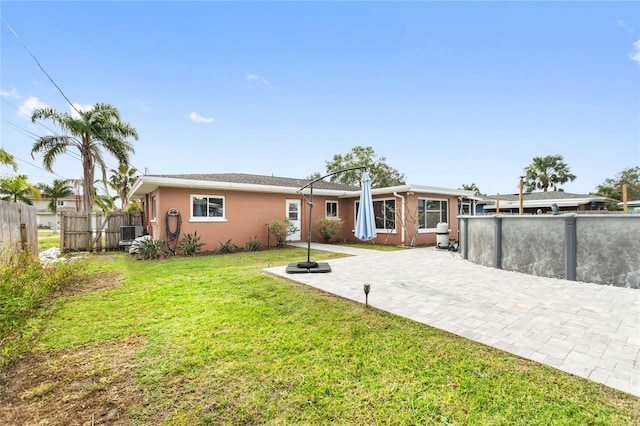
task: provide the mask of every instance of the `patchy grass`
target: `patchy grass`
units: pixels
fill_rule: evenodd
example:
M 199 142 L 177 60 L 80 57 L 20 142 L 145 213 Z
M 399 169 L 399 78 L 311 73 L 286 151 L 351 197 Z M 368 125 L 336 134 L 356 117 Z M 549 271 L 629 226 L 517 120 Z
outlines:
M 271 425 L 296 424 L 581 424 L 626 425 L 640 422 L 640 399 L 448 333 L 263 273 L 265 267 L 287 264 L 305 257 L 306 249 L 282 249 L 251 253 L 190 257 L 173 257 L 159 261 L 134 261 L 123 252 L 92 256 L 91 266 L 95 279 L 102 276 L 109 285 L 96 285 L 57 303 L 51 314 L 36 319 L 28 325 L 42 332 L 32 356 L 40 363 L 29 366 L 42 378 L 19 385 L 8 372 L 0 398 L 25 423 L 64 424 L 70 408 L 60 397 L 71 389 L 67 401 L 81 401 L 83 417 L 68 420 L 89 423 L 115 415 L 124 424 L 260 424 Z M 112 407 L 106 402 L 111 382 L 124 403 Z M 326 260 L 337 256 L 314 251 L 313 258 Z M 63 362 L 65 355 L 82 352 L 82 358 Z
M 54 247 L 60 248 L 61 244 L 60 243 L 60 235 L 59 231 L 55 232 L 49 229 L 38 229 L 38 247 L 39 251 L 41 251 Z

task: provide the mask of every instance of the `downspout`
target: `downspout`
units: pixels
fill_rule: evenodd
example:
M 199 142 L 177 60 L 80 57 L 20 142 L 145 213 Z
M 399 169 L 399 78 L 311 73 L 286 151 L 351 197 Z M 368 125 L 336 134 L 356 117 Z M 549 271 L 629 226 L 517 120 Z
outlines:
M 402 207 L 401 220 L 402 224 L 401 235 L 401 245 L 405 246 L 405 236 L 406 232 L 405 219 L 405 197 L 396 192 L 392 192 L 395 197 L 401 198 L 402 202 Z

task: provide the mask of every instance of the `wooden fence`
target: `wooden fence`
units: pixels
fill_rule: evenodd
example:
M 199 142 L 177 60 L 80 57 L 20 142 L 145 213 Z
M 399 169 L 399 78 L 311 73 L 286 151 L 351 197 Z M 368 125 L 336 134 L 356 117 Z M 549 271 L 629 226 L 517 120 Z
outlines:
M 119 243 L 121 239 L 121 226 L 142 225 L 142 217 L 141 213 L 115 212 L 109 212 L 104 220 L 101 212 L 95 213 L 95 221 L 91 217 L 84 213 L 76 212 L 63 212 L 61 216 L 61 249 L 64 251 L 90 251 L 117 250 L 122 249 Z M 95 230 L 93 225 L 95 223 Z
M 11 246 L 19 244 L 22 249 L 28 250 L 34 255 L 38 255 L 38 245 L 37 218 L 36 207 L 20 203 L 4 201 L 0 201 L 0 246 Z

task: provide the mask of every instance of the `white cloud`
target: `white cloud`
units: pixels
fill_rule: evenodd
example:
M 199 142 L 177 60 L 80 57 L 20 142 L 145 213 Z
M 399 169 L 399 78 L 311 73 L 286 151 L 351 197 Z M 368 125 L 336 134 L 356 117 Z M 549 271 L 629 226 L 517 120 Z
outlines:
M 18 94 L 17 90 L 15 88 L 11 88 L 13 89 L 9 92 L 2 90 L 0 90 L 0 97 L 7 97 L 17 99 L 23 99 L 24 97 Z
M 73 108 L 71 108 L 71 115 L 74 119 L 78 119 L 81 117 L 80 116 L 77 111 L 88 111 L 93 108 L 93 105 L 82 105 L 77 103 L 73 103 Z
M 144 101 L 141 101 L 143 100 L 137 98 L 133 98 L 132 100 L 134 104 L 135 104 L 139 107 L 144 111 L 147 112 L 148 110 L 148 108 Z
M 269 84 L 267 80 L 263 77 L 256 74 L 251 73 L 247 73 L 246 76 L 246 80 L 251 83 L 256 82 L 260 82 L 267 85 Z
M 214 121 L 214 118 L 208 118 L 201 116 L 195 112 L 190 112 L 189 117 L 192 121 L 202 123 L 210 123 Z
M 18 116 L 30 119 L 32 114 L 35 109 L 42 108 L 46 108 L 50 106 L 40 101 L 35 97 L 29 97 L 20 105 L 19 109 Z
M 631 59 L 635 61 L 640 63 L 640 39 L 633 44 L 635 50 L 636 51 L 629 55 L 629 56 Z

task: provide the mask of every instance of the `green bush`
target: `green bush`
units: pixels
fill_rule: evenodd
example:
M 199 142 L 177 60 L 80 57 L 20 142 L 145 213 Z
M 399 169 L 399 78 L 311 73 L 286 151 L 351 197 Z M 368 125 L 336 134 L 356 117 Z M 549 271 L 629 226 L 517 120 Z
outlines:
M 184 234 L 183 239 L 178 249 L 186 256 L 192 256 L 199 252 L 204 245 L 206 244 L 199 241 L 201 237 L 197 235 L 197 231 L 195 231 L 193 235 L 189 234 Z
M 236 251 L 238 247 L 230 241 L 232 240 L 230 238 L 228 241 L 224 243 L 220 242 L 220 245 L 215 251 L 216 254 L 221 254 L 232 253 Z
M 134 240 L 129 250 L 130 253 L 134 255 L 136 259 L 141 259 L 145 260 L 162 258 L 166 256 L 166 252 L 164 248 L 164 240 L 155 240 L 148 236 L 147 236 Z
M 321 218 L 316 221 L 315 228 L 316 233 L 320 235 L 324 243 L 329 243 L 333 239 L 339 234 L 342 228 L 342 222 L 338 220 L 325 218 Z
M 260 250 L 263 248 L 263 244 L 258 240 L 257 241 L 257 236 L 254 236 L 254 238 L 245 244 L 244 249 L 249 252 L 255 252 Z
M 76 258 L 73 262 L 66 259 L 60 259 L 43 265 L 38 257 L 17 248 L 4 246 L 0 252 L 0 365 L 8 363 L 15 354 L 16 348 L 19 343 L 20 329 L 28 319 L 34 315 L 37 310 L 43 306 L 52 293 L 64 287 L 68 287 L 78 280 L 86 270 L 86 263 Z
M 288 218 L 284 217 L 283 219 L 272 222 L 268 224 L 268 229 L 271 234 L 276 238 L 276 243 L 278 247 L 282 247 L 286 245 L 287 237 L 292 234 L 298 231 L 298 229 Z

